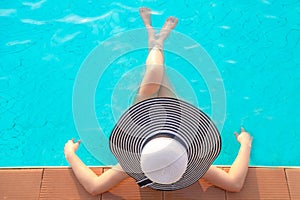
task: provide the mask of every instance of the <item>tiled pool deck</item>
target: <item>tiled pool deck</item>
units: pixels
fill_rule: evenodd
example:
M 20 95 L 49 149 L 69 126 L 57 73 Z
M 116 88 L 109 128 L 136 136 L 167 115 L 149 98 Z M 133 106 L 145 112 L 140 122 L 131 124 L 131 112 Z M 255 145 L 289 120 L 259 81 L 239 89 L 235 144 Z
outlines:
M 189 187 L 181 190 L 169 192 L 156 191 L 148 188 L 140 189 L 135 183 L 133 179 L 129 178 L 107 192 L 101 195 L 95 196 L 89 195 L 78 182 L 70 168 L 51 168 L 19 169 L 0 169 L 0 199 L 13 199 L 11 200 L 26 199 L 34 200 L 37 199 L 51 199 L 56 200 L 67 199 L 96 200 L 119 199 L 130 199 L 128 200 L 141 199 L 146 200 L 151 199 L 155 200 L 166 199 L 171 200 L 184 199 L 231 200 L 256 200 L 260 199 L 279 200 L 300 200 L 300 168 L 254 168 L 250 167 L 248 175 L 244 187 L 241 192 L 237 193 L 226 192 L 211 185 L 203 180 L 201 180 Z M 92 169 L 97 174 L 101 174 L 106 168 L 97 167 Z

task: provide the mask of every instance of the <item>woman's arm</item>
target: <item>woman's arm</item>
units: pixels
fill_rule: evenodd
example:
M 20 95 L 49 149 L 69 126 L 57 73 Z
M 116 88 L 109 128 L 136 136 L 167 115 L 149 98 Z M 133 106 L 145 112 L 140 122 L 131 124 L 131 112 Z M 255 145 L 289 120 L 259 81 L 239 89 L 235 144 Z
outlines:
M 251 150 L 252 138 L 249 133 L 245 132 L 246 131 L 242 127 L 240 135 L 239 133 L 235 133 L 237 141 L 241 144 L 239 145 L 241 145 L 237 156 L 228 173 L 221 169 L 213 166 L 212 165 L 203 177 L 205 179 L 212 183 L 212 184 L 217 186 L 225 190 L 232 192 L 238 192 L 242 189 L 248 171 L 248 167 L 250 155 Z
M 119 165 L 105 172 L 99 176 L 98 176 L 88 167 L 84 164 L 76 154 L 76 150 L 78 149 L 80 142 L 80 141 L 74 143 L 74 139 L 68 141 L 65 145 L 64 152 L 67 160 L 71 166 L 73 170 L 75 175 L 79 181 L 87 191 L 93 195 L 95 195 L 100 194 L 105 192 L 120 182 L 128 177 L 128 176 L 122 169 Z

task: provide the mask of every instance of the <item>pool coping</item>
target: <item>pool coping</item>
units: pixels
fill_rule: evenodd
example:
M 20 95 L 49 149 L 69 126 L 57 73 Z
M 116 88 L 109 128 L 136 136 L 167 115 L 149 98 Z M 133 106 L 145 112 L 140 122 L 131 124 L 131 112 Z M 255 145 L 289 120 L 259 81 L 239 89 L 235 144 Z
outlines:
M 244 187 L 239 193 L 235 193 L 227 192 L 214 186 L 202 179 L 191 186 L 180 190 L 172 191 L 158 191 L 147 188 L 139 188 L 132 178 L 128 178 L 107 192 L 97 196 L 93 196 L 86 192 L 76 178 L 71 168 L 66 166 L 54 166 L 45 168 L 38 167 L 32 168 L 0 168 L 0 199 L 41 199 L 88 199 L 96 200 L 115 199 L 159 199 L 163 200 L 184 199 L 199 199 L 224 200 L 251 199 L 253 200 L 262 199 L 295 200 L 300 199 L 300 168 L 285 168 L 273 167 L 269 168 L 263 167 L 250 167 L 247 176 Z M 98 176 L 111 167 L 98 167 L 90 167 Z M 230 166 L 223 166 L 223 170 L 228 170 Z
M 0 165 L 0 169 L 29 169 L 46 168 L 70 168 L 70 166 L 66 166 L 65 165 L 61 166 L 9 166 L 1 167 Z M 250 165 L 249 168 L 287 168 L 296 169 L 300 168 L 300 166 L 270 166 L 254 165 Z M 87 165 L 87 167 L 96 168 L 98 167 L 103 168 L 107 168 L 115 166 L 113 165 Z M 214 166 L 224 168 L 228 168 L 232 166 L 230 165 L 212 165 Z

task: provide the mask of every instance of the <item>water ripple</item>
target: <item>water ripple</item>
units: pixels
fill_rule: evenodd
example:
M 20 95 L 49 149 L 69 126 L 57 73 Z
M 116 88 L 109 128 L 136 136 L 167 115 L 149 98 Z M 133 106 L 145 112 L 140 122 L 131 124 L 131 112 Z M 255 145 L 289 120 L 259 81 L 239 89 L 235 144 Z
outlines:
M 40 8 L 42 4 L 46 2 L 46 0 L 41 0 L 41 1 L 33 3 L 34 2 L 23 2 L 22 4 L 26 6 L 28 6 L 32 9 L 36 9 Z
M 113 4 L 112 2 L 112 5 L 117 6 L 128 11 L 133 12 L 138 12 L 139 10 L 139 8 L 137 7 L 131 7 L 118 2 L 114 2 Z M 164 12 L 162 11 L 157 11 L 152 9 L 151 12 L 152 15 L 163 15 Z
M 44 21 L 40 21 L 31 19 L 21 19 L 21 22 L 29 24 L 40 25 L 42 25 L 46 23 Z
M 114 5 L 129 11 L 131 12 L 135 12 L 139 11 L 139 8 L 132 7 L 124 5 L 123 4 L 118 2 L 115 2 L 111 4 Z
M 238 62 L 234 60 L 225 60 L 226 63 L 232 64 L 236 64 Z
M 5 44 L 8 46 L 12 46 L 17 45 L 30 43 L 32 41 L 30 40 L 24 40 L 20 41 L 16 40 L 18 41 L 12 41 Z
M 52 44 L 61 44 L 69 41 L 76 37 L 76 36 L 82 32 L 78 31 L 74 33 L 61 36 L 60 35 L 61 30 L 60 30 L 56 32 L 51 39 L 52 43 L 53 42 Z
M 9 16 L 17 12 L 17 10 L 15 9 L 0 9 L 0 16 Z
M 80 24 L 88 23 L 104 19 L 107 17 L 112 15 L 112 11 L 108 12 L 102 15 L 94 17 L 82 17 L 78 15 L 74 14 L 71 14 L 60 19 L 59 19 L 55 21 L 67 23 Z
M 219 28 L 227 30 L 231 28 L 230 26 L 222 25 L 223 26 L 219 26 Z
M 260 1 L 264 4 L 270 5 L 271 3 L 267 0 L 262 0 Z
M 196 48 L 200 45 L 196 44 L 194 45 L 188 46 L 184 46 L 184 49 L 191 49 Z

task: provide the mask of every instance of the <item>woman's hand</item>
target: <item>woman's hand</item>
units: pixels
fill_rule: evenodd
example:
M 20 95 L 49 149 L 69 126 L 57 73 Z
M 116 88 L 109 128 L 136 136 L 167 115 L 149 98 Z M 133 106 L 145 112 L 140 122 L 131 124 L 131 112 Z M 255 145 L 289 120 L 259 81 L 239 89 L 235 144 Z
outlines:
M 242 145 L 249 145 L 251 147 L 252 142 L 252 138 L 250 134 L 248 132 L 247 133 L 243 127 L 241 128 L 241 132 L 240 134 L 236 132 L 234 133 L 238 142 Z
M 64 151 L 65 157 L 68 158 L 68 157 L 76 152 L 81 142 L 79 139 L 75 144 L 74 140 L 76 139 L 72 138 L 74 139 L 68 140 L 69 141 L 65 144 Z

